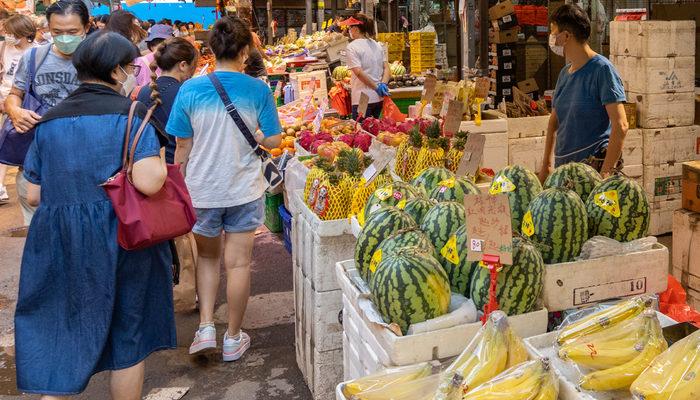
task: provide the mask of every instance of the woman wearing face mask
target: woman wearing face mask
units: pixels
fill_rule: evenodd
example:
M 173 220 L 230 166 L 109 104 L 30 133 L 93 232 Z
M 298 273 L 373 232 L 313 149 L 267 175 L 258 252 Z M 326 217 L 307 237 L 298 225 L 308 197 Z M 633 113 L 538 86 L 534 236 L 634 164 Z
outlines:
M 214 324 L 214 310 L 219 284 L 222 248 L 221 233 L 226 232 L 223 244 L 223 261 L 227 274 L 228 329 L 223 338 L 223 361 L 237 361 L 250 346 L 250 337 L 240 330 L 250 291 L 250 269 L 255 231 L 264 221 L 264 194 L 267 186 L 261 170 L 261 161 L 234 120 L 228 113 L 215 85 L 219 84 L 239 113 L 239 119 L 253 133 L 258 127 L 262 134 L 255 139 L 264 146 L 270 148 L 279 146 L 281 127 L 273 96 L 266 84 L 243 73 L 249 49 L 254 43 L 249 26 L 238 17 L 223 17 L 216 22 L 209 35 L 209 46 L 215 55 L 217 70 L 208 76 L 193 78 L 183 84 L 173 106 L 166 129 L 177 141 L 175 160 L 186 173 L 186 180 L 197 214 L 197 222 L 193 229 L 198 249 L 197 282 L 200 316 L 200 325 L 190 349 L 190 354 L 217 351 L 217 336 Z
M 38 113 L 22 108 L 22 103 L 28 82 L 35 97 L 42 104 L 42 109 L 46 111 L 56 106 L 79 86 L 79 80 L 71 59 L 73 52 L 85 37 L 89 23 L 89 16 L 87 8 L 81 0 L 60 0 L 47 8 L 46 15 L 54 43 L 35 48 L 25 53 L 17 67 L 12 88 L 5 101 L 5 111 L 17 131 L 22 133 L 31 131 L 41 117 Z M 29 225 L 35 209 L 26 200 L 26 181 L 21 173 L 17 177 L 17 190 L 25 224 Z M 33 54 L 35 61 L 33 65 L 35 72 L 32 80 L 29 65 Z M 0 148 L 0 163 L 7 157 L 6 149 Z M 24 159 L 24 154 L 11 154 L 12 159 Z M 55 79 L 58 75 L 62 79 Z
M 618 73 L 609 60 L 593 51 L 588 44 L 591 28 L 589 18 L 582 9 L 574 5 L 563 5 L 554 12 L 550 18 L 551 24 L 550 47 L 556 55 L 567 58 L 567 63 L 560 73 L 555 89 L 545 146 L 543 166 L 538 176 L 543 183 L 554 167 L 571 162 L 586 162 L 598 170 L 605 177 L 620 163 L 623 144 L 628 127 L 624 106 L 625 93 L 622 81 Z
M 124 85 L 133 75 L 133 59 L 138 55 L 135 47 L 119 34 L 101 31 L 87 38 L 74 54 L 73 61 L 83 84 L 66 99 L 47 113 L 37 127 L 35 138 L 28 153 L 23 174 L 30 182 L 29 199 L 38 209 L 29 231 L 22 261 L 18 301 L 15 316 L 17 387 L 21 392 L 43 394 L 42 400 L 67 398 L 84 390 L 93 374 L 111 370 L 111 398 L 121 400 L 140 399 L 144 374 L 144 359 L 154 351 L 176 347 L 176 337 L 172 299 L 171 253 L 167 242 L 137 251 L 124 251 L 117 243 L 117 220 L 111 203 L 100 185 L 122 167 L 121 154 L 131 101 L 120 93 L 126 92 Z M 165 163 L 159 154 L 167 139 L 149 123 L 136 146 L 132 181 L 137 190 L 150 197 L 160 191 L 166 177 Z M 141 104 L 136 111 L 130 134 L 131 143 L 147 109 Z
M 170 38 L 157 47 L 154 54 L 154 62 L 151 66 L 151 75 L 152 81 L 150 87 L 145 87 L 138 93 L 138 100 L 150 107 L 153 103 L 157 105 L 153 117 L 164 127 L 166 126 L 176 97 L 183 83 L 191 78 L 196 68 L 197 60 L 197 51 L 188 41 L 182 38 Z M 174 155 L 176 144 L 175 137 L 169 135 L 169 142 L 166 148 L 166 161 L 170 164 L 174 163 Z M 155 73 L 156 67 L 162 71 L 158 78 Z
M 108 23 L 106 25 L 105 30 L 115 32 L 120 34 L 129 40 L 135 45 L 138 46 L 147 36 L 147 32 L 142 29 L 138 20 L 135 15 L 127 11 L 121 10 L 117 10 L 110 15 Z
M 39 45 L 44 45 L 50 43 L 52 43 L 52 39 L 50 31 L 49 32 L 48 22 L 44 16 L 38 16 L 34 18 L 34 23 L 36 27 L 37 32 L 36 33 L 35 43 Z
M 373 39 L 374 33 L 374 24 L 372 20 L 363 14 L 358 14 L 341 22 L 342 26 L 348 26 L 352 41 L 346 49 L 347 65 L 352 72 L 351 79 L 351 91 L 352 119 L 358 119 L 357 111 L 360 100 L 361 93 L 365 93 L 369 98 L 367 110 L 365 117 L 379 118 L 383 103 L 383 97 L 389 96 L 389 90 L 387 84 L 390 78 L 389 64 L 385 60 L 385 55 L 381 46 Z

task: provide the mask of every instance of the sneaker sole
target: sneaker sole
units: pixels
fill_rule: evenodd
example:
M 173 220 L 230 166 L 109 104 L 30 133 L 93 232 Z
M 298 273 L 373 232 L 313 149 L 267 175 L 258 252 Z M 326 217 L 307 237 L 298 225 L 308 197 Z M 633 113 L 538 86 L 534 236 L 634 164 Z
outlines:
M 224 363 L 225 362 L 230 362 L 239 360 L 243 355 L 250 347 L 250 341 L 245 344 L 235 352 L 230 354 L 224 353 L 222 354 Z
M 202 342 L 195 346 L 191 346 L 189 350 L 189 355 L 202 355 L 209 354 L 217 352 L 216 341 L 206 341 Z

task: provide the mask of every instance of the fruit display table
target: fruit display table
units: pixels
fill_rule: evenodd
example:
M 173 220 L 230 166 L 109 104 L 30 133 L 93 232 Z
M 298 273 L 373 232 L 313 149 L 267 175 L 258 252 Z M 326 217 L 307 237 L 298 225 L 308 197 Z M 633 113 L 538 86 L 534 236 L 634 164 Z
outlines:
M 401 112 L 408 115 L 408 107 L 414 104 L 421 99 L 421 95 L 423 90 L 423 86 L 415 86 L 411 87 L 403 87 L 392 89 L 390 89 L 391 98 L 401 111 Z

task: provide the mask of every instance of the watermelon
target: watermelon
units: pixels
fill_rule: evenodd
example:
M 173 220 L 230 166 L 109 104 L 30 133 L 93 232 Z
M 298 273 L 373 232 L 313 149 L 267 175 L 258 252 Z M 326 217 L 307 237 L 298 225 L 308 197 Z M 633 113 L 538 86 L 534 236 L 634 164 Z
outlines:
M 504 265 L 498 274 L 496 292 L 499 309 L 503 311 L 508 315 L 516 315 L 534 311 L 543 288 L 543 277 L 545 265 L 540 252 L 535 245 L 528 240 L 514 237 L 513 242 L 513 265 Z M 469 297 L 473 300 L 478 310 L 482 310 L 489 300 L 490 272 L 487 268 L 480 267 L 478 262 L 473 262 L 473 271 Z
M 520 230 L 522 219 L 525 214 L 532 199 L 542 191 L 542 186 L 539 180 L 535 174 L 523 167 L 518 165 L 508 166 L 499 171 L 494 177 L 489 193 L 493 195 L 501 193 L 505 193 L 508 196 L 511 214 L 512 230 L 516 232 Z
M 415 227 L 417 226 L 410 216 L 398 208 L 389 206 L 381 209 L 370 216 L 357 239 L 355 250 L 355 265 L 363 279 L 368 282 L 371 274 L 370 267 L 371 259 L 377 249 L 380 245 L 382 241 L 394 233 L 404 229 Z
M 464 196 L 467 194 L 479 194 L 480 192 L 477 186 L 467 177 L 461 177 L 459 178 L 449 178 L 440 182 L 436 188 L 430 193 L 430 198 L 438 202 L 451 201 L 455 201 L 460 203 L 464 203 Z
M 392 182 L 376 190 L 368 199 L 364 209 L 357 218 L 361 225 L 368 220 L 372 213 L 380 209 L 385 206 L 395 206 L 401 209 L 405 207 L 407 201 L 422 194 L 421 191 L 411 185 L 401 182 Z
M 586 206 L 575 192 L 566 188 L 554 187 L 543 191 L 533 199 L 523 220 L 522 227 L 522 233 L 536 243 L 541 252 L 543 260 L 547 264 L 561 263 L 571 261 L 580 254 L 583 243 L 587 240 L 588 230 Z
M 545 189 L 557 186 L 570 188 L 577 193 L 584 203 L 587 200 L 590 193 L 602 180 L 601 176 L 595 169 L 588 165 L 583 163 L 578 163 L 572 162 L 557 167 L 547 179 L 544 184 Z
M 443 266 L 446 270 L 452 291 L 463 295 L 470 298 L 470 284 L 474 270 L 478 267 L 478 263 L 474 263 L 466 260 L 467 239 L 466 228 L 466 224 L 458 228 L 455 233 L 456 241 L 456 246 L 452 249 L 452 253 L 445 257 L 446 262 Z
M 372 258 L 372 262 L 377 264 L 385 257 L 393 255 L 402 248 L 415 246 L 430 252 L 434 252 L 434 247 L 425 234 L 418 227 L 413 227 L 396 232 L 382 241 Z M 381 252 L 379 255 L 376 253 Z
M 410 325 L 441 316 L 448 312 L 451 296 L 449 282 L 446 274 L 438 262 L 431 254 L 418 247 L 408 247 L 401 249 L 395 254 L 382 260 L 369 281 L 369 286 L 373 301 L 385 322 L 398 325 L 402 333 L 406 334 Z
M 435 205 L 425 216 L 421 224 L 421 230 L 426 234 L 430 241 L 434 245 L 437 255 L 437 259 L 446 271 L 452 269 L 452 263 L 442 254 L 448 252 L 456 240 L 455 234 L 458 228 L 466 223 L 465 210 L 463 204 L 455 202 L 443 202 Z M 446 246 L 450 240 L 450 246 Z
M 456 177 L 453 173 L 447 169 L 442 167 L 428 167 L 421 172 L 412 180 L 411 184 L 416 187 L 423 190 L 425 194 L 430 194 L 441 182 L 447 179 Z
M 586 210 L 588 214 L 588 220 L 589 236 L 602 235 L 623 242 L 635 240 L 647 236 L 650 218 L 650 211 L 648 201 L 644 189 L 635 181 L 622 175 L 613 175 L 594 188 L 586 202 Z
M 422 197 L 415 197 L 407 202 L 404 211 L 410 215 L 419 226 L 427 213 L 433 206 L 435 203 Z

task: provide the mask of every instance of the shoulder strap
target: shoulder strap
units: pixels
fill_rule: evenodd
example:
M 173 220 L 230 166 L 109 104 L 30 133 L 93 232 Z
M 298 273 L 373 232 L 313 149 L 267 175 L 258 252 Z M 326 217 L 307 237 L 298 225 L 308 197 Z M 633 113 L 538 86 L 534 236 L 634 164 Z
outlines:
M 137 145 L 143 133 L 151 118 L 154 108 L 150 107 L 142 121 L 142 122 L 137 131 L 132 142 L 131 149 L 129 153 L 129 157 L 127 171 L 128 177 L 130 178 L 134 163 L 135 163 L 134 158 Z M 137 101 L 133 103 L 138 103 Z
M 265 157 L 265 152 L 260 147 L 247 126 L 241 118 L 235 106 L 231 101 L 218 78 L 213 72 L 207 75 L 214 86 L 225 106 L 227 112 L 233 120 L 256 154 L 261 157 Z
M 43 64 L 49 53 L 52 45 L 50 44 L 32 48 L 31 51 L 29 66 L 29 73 L 27 83 L 27 89 L 24 91 L 27 92 L 34 86 L 34 80 L 39 68 Z
M 133 102 L 130 108 L 128 117 L 123 146 L 122 159 L 122 169 L 126 171 L 128 164 L 127 166 L 128 153 L 129 145 L 128 147 L 132 126 L 133 120 L 135 112 L 138 102 Z

